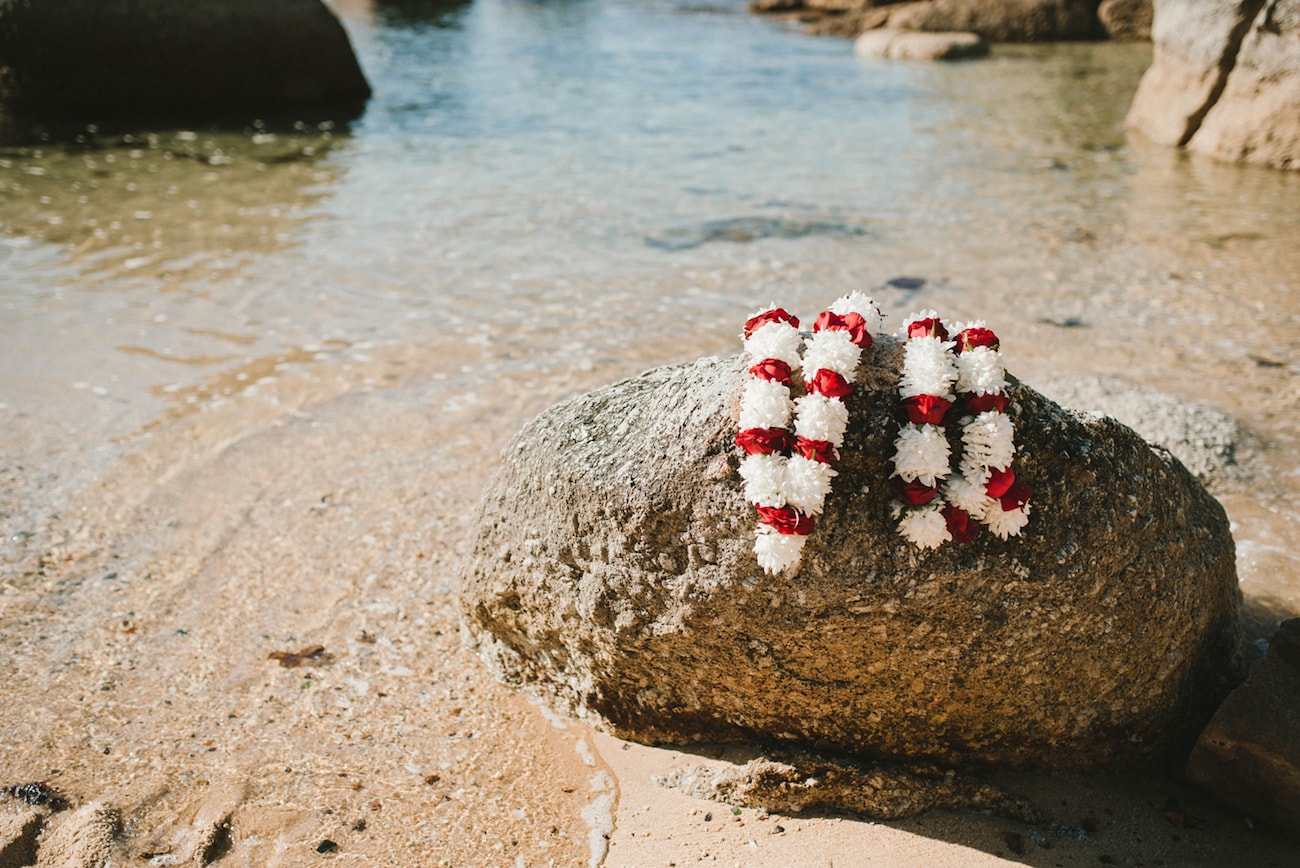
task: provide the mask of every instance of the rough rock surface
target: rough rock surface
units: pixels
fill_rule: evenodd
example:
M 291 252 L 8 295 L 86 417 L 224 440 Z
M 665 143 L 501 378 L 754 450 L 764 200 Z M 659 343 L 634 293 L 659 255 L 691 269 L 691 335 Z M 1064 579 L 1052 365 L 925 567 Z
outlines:
M 889 486 L 899 348 L 888 340 L 866 355 L 835 488 L 795 575 L 765 576 L 751 553 L 755 514 L 741 493 L 734 434 L 745 370 L 740 357 L 661 368 L 558 405 L 531 423 L 514 439 L 479 508 L 476 543 L 464 569 L 461 598 L 467 639 L 502 679 L 534 685 L 563 708 L 596 717 L 622 737 L 648 742 L 750 739 L 798 742 L 875 758 L 1048 767 L 1090 767 L 1129 754 L 1186 750 L 1239 674 L 1239 603 L 1233 546 L 1223 509 L 1176 460 L 1111 419 L 1073 415 L 1023 385 L 1012 388 L 1010 413 L 1017 425 L 1017 476 L 1035 488 L 1033 517 L 1022 538 L 1004 542 L 985 534 L 972 543 L 920 553 L 893 530 Z
M 18 868 L 34 864 L 36 860 L 36 844 L 44 819 L 44 813 L 31 808 L 15 811 L 0 806 L 0 868 Z
M 1155 45 L 1154 61 L 1142 80 L 1127 118 L 1128 127 L 1159 143 L 1188 148 L 1224 160 L 1258 163 L 1280 168 L 1300 169 L 1300 10 L 1300 0 L 1156 0 L 1152 34 Z
M 87 121 L 147 113 L 267 112 L 278 109 L 351 105 L 359 107 L 371 93 L 340 22 L 319 0 L 215 0 L 196 4 L 169 0 L 0 0 L 0 105 L 16 113 L 40 115 L 84 115 Z
M 1226 802 L 1257 818 L 1300 838 L 1300 618 L 1283 622 L 1264 657 L 1253 666 L 1246 682 L 1229 695 L 1199 739 L 1187 763 L 1187 776 Z
M 925 60 L 956 60 L 983 56 L 988 54 L 988 44 L 972 33 L 925 33 L 888 29 L 867 31 L 856 39 L 854 46 L 855 55 L 865 59 Z
M 796 814 L 808 811 L 845 811 L 882 820 L 900 819 L 938 808 L 953 810 L 978 809 L 1026 822 L 1041 821 L 1039 813 L 1028 801 L 1010 795 L 1002 789 L 935 768 L 905 768 L 876 763 L 867 764 L 796 751 L 755 759 L 742 766 L 729 768 L 695 767 L 677 770 L 655 780 L 661 786 L 679 789 L 692 796 L 784 814 Z
M 1107 33 L 1098 17 L 1098 3 L 1094 0 L 927 0 L 889 4 L 874 0 L 754 0 L 749 8 L 756 13 L 796 19 L 803 23 L 807 31 L 818 34 L 855 37 L 864 32 L 879 28 L 933 32 L 974 32 L 990 42 L 1022 42 L 1100 38 Z M 1123 19 L 1132 4 L 1141 4 L 1143 0 L 1111 0 L 1120 3 L 1112 11 L 1112 26 L 1118 29 L 1134 29 Z

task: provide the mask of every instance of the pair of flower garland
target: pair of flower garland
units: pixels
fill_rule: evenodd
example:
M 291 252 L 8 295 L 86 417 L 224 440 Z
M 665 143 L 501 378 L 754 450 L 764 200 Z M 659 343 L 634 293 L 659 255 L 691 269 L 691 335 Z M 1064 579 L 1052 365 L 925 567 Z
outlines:
M 817 317 L 805 351 L 797 317 L 774 305 L 755 314 L 745 324 L 743 344 L 752 363 L 742 400 L 737 445 L 747 453 L 740 466 L 747 498 L 756 505 L 760 521 L 756 531 L 755 552 L 760 566 L 771 575 L 797 567 L 806 538 L 813 531 L 836 472 L 831 465 L 838 460 L 849 416 L 844 399 L 851 393 L 862 351 L 870 348 L 883 320 L 874 300 L 856 291 L 839 299 Z M 805 394 L 792 400 L 795 373 L 801 370 Z
M 998 337 L 981 322 L 953 326 L 957 337 L 949 341 L 949 332 L 933 310 L 910 316 L 901 330 L 907 341 L 899 387 L 900 431 L 895 443 L 894 472 L 895 509 L 900 534 L 921 549 L 935 548 L 948 541 L 968 542 L 975 537 L 980 522 L 1002 539 L 1018 535 L 1028 521 L 1031 490 L 1016 478 L 1011 466 L 1015 451 L 1013 423 L 1005 413 L 1007 384 Z M 959 405 L 965 414 L 957 421 L 961 428 L 961 451 L 956 474 L 951 473 L 952 456 L 945 422 Z

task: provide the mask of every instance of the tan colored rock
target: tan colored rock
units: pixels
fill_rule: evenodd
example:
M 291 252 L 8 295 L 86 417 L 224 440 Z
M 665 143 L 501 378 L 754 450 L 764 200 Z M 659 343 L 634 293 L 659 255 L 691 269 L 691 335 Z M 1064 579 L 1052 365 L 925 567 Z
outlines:
M 657 369 L 551 408 L 517 435 L 479 508 L 474 549 L 465 562 L 461 596 L 465 635 L 501 679 L 531 686 L 567 710 L 591 717 L 621 737 L 647 742 L 758 739 L 810 744 L 878 759 L 1082 769 L 1131 755 L 1185 751 L 1239 675 L 1239 602 L 1233 545 L 1223 510 L 1179 462 L 1110 418 L 1073 415 L 1025 386 L 1013 388 L 1010 414 L 1017 427 L 1017 476 L 1034 488 L 1034 512 L 1022 538 L 1002 541 L 990 536 L 921 553 L 897 534 L 889 509 L 899 346 L 884 340 L 865 357 L 834 489 L 795 575 L 767 576 L 753 556 L 754 508 L 743 499 L 734 436 L 746 368 L 739 357 Z
M 1251 816 L 1300 837 L 1300 618 L 1282 623 L 1265 656 L 1251 670 L 1248 679 L 1227 698 L 1200 737 L 1187 763 L 1187 776 L 1207 790 Z
M 894 29 L 934 32 L 972 32 L 990 42 L 1028 42 L 1089 39 L 1098 37 L 1100 26 L 1096 17 L 1096 5 L 1088 0 L 924 0 L 924 2 L 905 3 L 892 7 L 887 26 Z
M 1257 163 L 1278 168 L 1300 169 L 1300 0 L 1269 0 L 1254 20 L 1237 53 L 1236 60 L 1222 93 L 1210 109 L 1190 142 L 1190 149 L 1227 161 Z
M 1098 18 L 1108 38 L 1113 41 L 1133 42 L 1150 40 L 1153 15 L 1152 0 L 1102 0 L 1097 11 Z
M 0 868 L 21 868 L 32 865 L 36 859 L 36 842 L 44 821 L 44 813 L 29 807 L 18 811 L 0 809 Z
M 92 802 L 62 819 L 57 825 L 51 824 L 51 829 L 39 844 L 37 866 L 41 868 L 105 868 L 112 858 L 114 842 L 121 828 L 121 816 L 118 810 L 99 802 Z
M 986 56 L 990 48 L 978 35 L 971 33 L 926 33 L 881 29 L 868 31 L 855 40 L 854 51 L 857 56 L 865 59 L 914 60 L 955 60 Z

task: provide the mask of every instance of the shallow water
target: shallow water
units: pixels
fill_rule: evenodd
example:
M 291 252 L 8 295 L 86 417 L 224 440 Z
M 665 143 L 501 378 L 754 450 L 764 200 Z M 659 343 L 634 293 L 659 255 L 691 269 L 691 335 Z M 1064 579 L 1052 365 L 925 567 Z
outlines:
M 81 142 L 0 147 L 0 408 L 14 509 L 4 520 L 10 562 L 28 555 L 51 517 L 123 454 L 150 454 L 156 435 L 183 419 L 200 420 L 195 438 L 216 438 L 349 392 L 432 378 L 432 413 L 476 406 L 475 430 L 445 430 L 445 437 L 499 445 L 530 414 L 560 396 L 657 364 L 735 350 L 738 324 L 752 307 L 776 299 L 809 314 L 849 288 L 874 288 L 894 318 L 925 305 L 955 317 L 984 317 L 1002 334 L 1012 368 L 1028 377 L 1062 370 L 1118 376 L 1211 404 L 1235 416 L 1256 438 L 1257 481 L 1219 492 L 1234 521 L 1246 591 L 1279 613 L 1300 611 L 1300 471 L 1294 408 L 1300 395 L 1300 176 L 1205 162 L 1126 138 L 1121 121 L 1150 47 L 1108 44 L 997 48 L 990 60 L 956 65 L 871 64 L 855 60 L 846 41 L 813 38 L 747 15 L 741 3 L 481 0 L 430 7 L 347 4 L 348 25 L 376 95 L 355 122 L 218 131 L 162 129 L 85 133 Z

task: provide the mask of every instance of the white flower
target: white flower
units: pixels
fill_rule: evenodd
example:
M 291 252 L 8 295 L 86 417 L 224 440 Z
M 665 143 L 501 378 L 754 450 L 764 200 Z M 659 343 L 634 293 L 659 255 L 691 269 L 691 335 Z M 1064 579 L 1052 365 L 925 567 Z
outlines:
M 784 361 L 794 370 L 798 369 L 800 362 L 800 355 L 802 340 L 798 330 L 789 324 L 782 322 L 771 322 L 765 324 L 753 332 L 751 336 L 744 341 L 746 351 L 755 362 L 770 358 Z
M 1005 372 L 1000 353 L 990 347 L 979 346 L 966 350 L 957 356 L 957 366 L 958 372 L 957 391 L 978 394 L 992 393 L 1001 394 L 1008 385 L 1004 376 Z
M 808 394 L 794 401 L 796 408 L 795 431 L 796 435 L 812 440 L 828 441 L 838 449 L 842 444 L 848 420 L 848 410 L 843 401 L 818 394 Z
M 776 574 L 798 565 L 801 558 L 801 550 L 806 540 L 806 536 L 791 534 L 781 534 L 768 525 L 760 524 L 756 532 L 755 551 L 759 565 L 769 574 Z
M 964 421 L 962 434 L 963 450 L 960 466 L 962 475 L 971 480 L 987 481 L 989 469 L 1010 467 L 1015 452 L 1013 424 L 1005 414 L 992 410 L 980 414 L 969 421 Z
M 953 397 L 951 387 L 957 379 L 958 373 L 951 349 L 953 343 L 942 341 L 936 337 L 920 337 L 908 340 L 905 346 L 905 355 L 899 385 L 899 396 L 904 399 L 920 395 L 931 395 L 951 401 Z
M 742 397 L 739 429 L 787 427 L 794 405 L 791 400 L 789 388 L 780 382 L 750 378 L 746 383 Z
M 870 297 L 858 291 L 854 291 L 836 300 L 829 308 L 831 312 L 841 316 L 851 313 L 856 313 L 863 318 L 868 334 L 876 334 L 881 332 L 883 327 L 883 320 L 878 304 Z
M 805 372 L 814 374 L 818 370 L 827 369 L 839 374 L 848 382 L 853 382 L 862 350 L 852 342 L 850 333 L 842 329 L 820 331 L 814 335 L 807 346 L 802 362 Z
M 899 523 L 898 528 L 900 533 L 919 548 L 925 549 L 936 548 L 945 542 L 951 541 L 952 537 L 941 511 L 942 505 L 931 504 L 920 508 L 908 510 Z
M 947 502 L 964 511 L 973 519 L 981 521 L 988 507 L 995 504 L 1000 510 L 1000 502 L 989 498 L 982 484 L 973 482 L 962 475 L 948 478 L 942 491 Z
M 983 520 L 986 525 L 991 531 L 1004 540 L 1011 536 L 1018 536 L 1022 528 L 1028 524 L 1030 507 L 1027 502 L 1023 507 L 1011 510 L 1003 510 L 997 501 L 992 502 L 997 506 L 991 505 Z
M 750 454 L 742 460 L 739 470 L 740 475 L 745 482 L 745 495 L 747 500 L 759 506 L 781 507 L 786 505 L 784 494 L 787 460 L 784 456 L 773 454 Z
M 838 474 L 828 464 L 806 458 L 801 455 L 794 455 L 787 462 L 784 489 L 786 504 L 807 515 L 818 515 L 822 512 L 824 500 L 831 488 L 831 479 Z
M 896 449 L 894 474 L 909 482 L 918 481 L 927 486 L 934 486 L 941 479 L 949 474 L 950 449 L 942 428 L 937 426 L 906 423 L 900 427 L 900 433 L 894 444 Z

